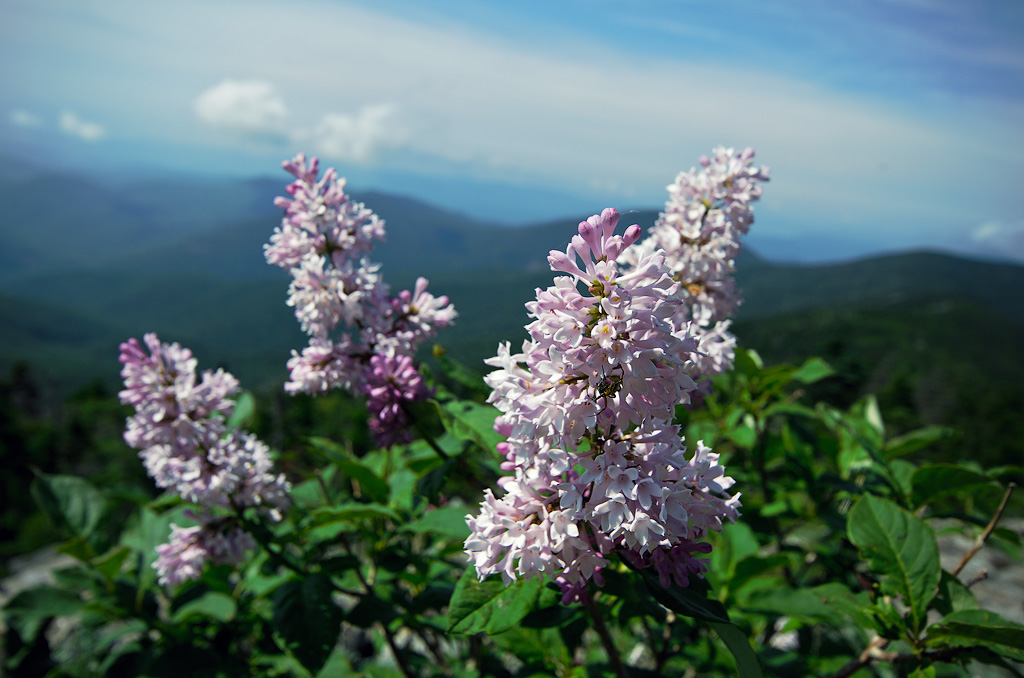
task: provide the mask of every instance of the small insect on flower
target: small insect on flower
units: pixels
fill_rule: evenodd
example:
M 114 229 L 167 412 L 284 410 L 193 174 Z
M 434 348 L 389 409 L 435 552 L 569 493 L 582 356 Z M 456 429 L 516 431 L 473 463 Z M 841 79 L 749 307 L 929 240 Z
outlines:
M 622 388 L 623 382 L 620 374 L 604 375 L 597 386 L 599 394 L 603 397 L 614 397 Z

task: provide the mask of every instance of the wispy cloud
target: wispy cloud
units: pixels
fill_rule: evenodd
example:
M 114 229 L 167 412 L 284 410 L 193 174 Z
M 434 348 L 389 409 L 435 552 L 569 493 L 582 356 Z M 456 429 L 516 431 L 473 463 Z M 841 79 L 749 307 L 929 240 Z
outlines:
M 37 128 L 43 126 L 43 121 L 41 117 L 29 111 L 21 109 L 15 109 L 10 111 L 9 116 L 9 122 L 14 126 L 26 128 Z
M 69 110 L 64 110 L 61 114 L 58 122 L 60 130 L 66 134 L 87 142 L 95 142 L 100 140 L 106 136 L 106 128 L 97 123 L 86 121 L 78 117 L 78 115 Z
M 329 158 L 362 162 L 369 161 L 380 147 L 397 145 L 403 141 L 404 136 L 396 125 L 396 108 L 388 103 L 362 107 L 355 115 L 335 113 L 325 114 L 309 136 L 318 153 Z M 301 142 L 306 135 L 300 131 L 295 138 Z

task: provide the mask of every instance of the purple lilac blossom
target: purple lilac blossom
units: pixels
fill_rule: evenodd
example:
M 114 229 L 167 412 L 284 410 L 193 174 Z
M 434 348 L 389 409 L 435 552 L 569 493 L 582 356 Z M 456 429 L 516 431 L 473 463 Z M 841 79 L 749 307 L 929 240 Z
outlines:
M 701 170 L 694 168 L 679 174 L 674 183 L 668 186 L 669 198 L 649 237 L 633 246 L 623 257 L 624 264 L 635 266 L 642 257 L 657 250 L 663 250 L 669 274 L 680 283 L 679 292 L 683 301 L 681 319 L 692 321 L 692 332 L 699 339 L 700 351 L 694 360 L 696 378 L 711 376 L 731 369 L 735 354 L 736 340 L 729 330 L 730 319 L 742 301 L 734 282 L 735 260 L 740 248 L 740 237 L 747 233 L 753 220 L 752 203 L 762 195 L 762 183 L 769 180 L 769 168 L 753 166 L 754 149 L 748 148 L 738 153 L 734 149 L 718 146 L 710 157 L 700 157 Z
M 177 344 L 163 344 L 153 332 L 143 336 L 148 353 L 134 337 L 121 345 L 120 359 L 125 387 L 119 394 L 122 403 L 133 405 L 135 412 L 126 422 L 125 441 L 136 450 L 158 487 L 169 489 L 204 509 L 197 528 L 175 528 L 170 543 L 158 548 L 160 557 L 155 565 L 163 583 L 172 584 L 198 577 L 205 560 L 221 563 L 240 563 L 253 539 L 224 517 L 215 517 L 211 509 L 258 509 L 274 522 L 280 521 L 289 501 L 290 486 L 282 474 L 275 474 L 267 446 L 249 433 L 228 429 L 226 422 L 236 404 L 230 397 L 239 391 L 238 381 L 224 370 L 204 371 L 197 381 L 196 362 L 190 350 Z
M 300 154 L 282 166 L 297 179 L 286 188 L 291 198 L 278 198 L 274 203 L 286 209 L 284 218 L 264 249 L 267 262 L 289 270 L 292 276 L 288 301 L 303 329 L 310 337 L 309 345 L 300 353 L 294 350 L 288 364 L 290 379 L 285 388 L 290 393 L 321 393 L 337 387 L 369 397 L 372 432 L 379 445 L 386 447 L 409 439 L 405 404 L 428 397 L 427 389 L 414 376 L 412 357 L 420 344 L 453 321 L 457 314 L 446 296 L 435 297 L 427 291 L 428 281 L 420 277 L 412 291 L 404 290 L 393 296 L 379 273 L 380 265 L 368 259 L 374 244 L 385 239 L 385 222 L 362 204 L 351 201 L 344 191 L 345 181 L 331 168 L 318 180 L 318 160 Z
M 513 473 L 498 481 L 505 493 L 499 498 L 487 490 L 478 515 L 466 517 L 471 533 L 464 546 L 481 579 L 499 572 L 506 581 L 544 575 L 561 584 L 566 603 L 581 598 L 590 579 L 598 582 L 612 552 L 631 554 L 631 563 L 654 567 L 660 576 L 686 586 L 689 575 L 704 572 L 691 554 L 705 549 L 696 542 L 738 516 L 739 496 L 727 493 L 734 481 L 725 476 L 717 456 L 699 442 L 689 459 L 678 427 L 671 424 L 676 405 L 688 403 L 697 386 L 691 377 L 697 349 L 677 282 L 671 278 L 662 251 L 646 252 L 632 259 L 632 270 L 621 271 L 618 258 L 639 239 L 640 229 L 635 224 L 616 236 L 618 212 L 610 208 L 581 223 L 566 252 L 552 251 L 548 259 L 553 271 L 567 273 L 526 305 L 532 320 L 521 352 L 513 354 L 508 343 L 500 345 L 497 356 L 485 362 L 497 368 L 485 378 L 492 391 L 489 401 L 501 411 L 494 428 L 508 439 L 498 447 L 507 459 L 502 468 Z
M 203 523 L 201 518 L 200 524 L 192 527 L 180 527 L 172 523 L 169 542 L 156 547 L 158 556 L 153 565 L 157 572 L 159 584 L 172 587 L 187 581 L 198 579 L 206 563 L 236 565 L 244 561 L 246 553 L 256 547 L 251 535 L 236 526 L 228 525 L 222 521 L 208 520 Z

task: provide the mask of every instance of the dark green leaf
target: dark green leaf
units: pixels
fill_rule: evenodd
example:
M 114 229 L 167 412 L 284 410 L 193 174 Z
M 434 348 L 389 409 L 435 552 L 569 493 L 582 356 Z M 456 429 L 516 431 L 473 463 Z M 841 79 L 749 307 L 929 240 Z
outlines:
M 1024 626 L 1009 621 L 990 611 L 968 609 L 954 612 L 929 628 L 925 642 L 931 647 L 964 647 L 981 646 L 989 649 L 1003 656 L 1019 661 L 1024 660 Z
M 176 610 L 171 619 L 172 623 L 180 623 L 184 621 L 210 619 L 222 622 L 227 622 L 234 618 L 236 611 L 236 604 L 234 599 L 228 595 L 216 592 L 208 592 L 193 600 L 189 601 Z
M 439 534 L 461 540 L 465 540 L 469 536 L 470 531 L 466 523 L 467 508 L 462 507 L 444 507 L 427 512 L 420 518 L 406 525 L 404 529 L 415 533 L 428 532 Z
M 356 522 L 383 518 L 399 522 L 400 518 L 396 512 L 389 508 L 378 504 L 350 502 L 332 507 L 325 507 L 314 510 L 311 514 L 311 525 L 319 527 L 339 522 Z
M 357 604 L 346 614 L 346 623 L 361 628 L 368 628 L 377 622 L 388 624 L 397 617 L 398 613 L 390 603 L 374 595 L 370 594 L 361 598 Z
M 762 557 L 756 555 L 748 557 L 737 563 L 733 577 L 726 582 L 730 590 L 734 593 L 749 584 L 752 588 L 763 587 L 765 581 L 770 583 L 774 578 L 763 576 L 764 574 L 783 567 L 790 561 L 784 554 L 776 554 L 771 556 Z
M 742 678 L 764 678 L 756 655 L 750 645 L 748 638 L 732 623 L 710 622 L 710 627 L 716 631 L 733 656 L 737 664 L 738 676 Z
M 331 599 L 332 585 L 328 576 L 320 573 L 315 573 L 303 578 L 290 580 L 278 588 L 274 597 L 272 623 L 278 644 L 285 650 L 293 654 L 306 669 L 315 674 L 321 669 L 338 641 L 343 614 Z
M 779 587 L 760 592 L 751 596 L 748 602 L 742 607 L 746 610 L 770 613 L 810 621 L 821 620 L 837 624 L 842 621 L 838 616 L 838 611 L 824 602 L 823 597 L 810 589 L 794 589 Z
M 509 585 L 505 584 L 500 577 L 494 576 L 484 581 L 479 581 L 474 567 L 469 567 L 457 583 L 450 602 L 448 616 L 450 633 L 463 634 L 483 633 L 495 635 L 516 627 L 523 618 L 534 609 L 543 587 L 538 579 L 518 580 Z
M 485 394 L 489 393 L 489 389 L 480 374 L 461 363 L 449 357 L 443 347 L 435 345 L 433 355 L 445 375 L 474 392 Z
M 7 626 L 16 630 L 25 643 L 32 643 L 48 618 L 58 616 L 73 616 L 81 610 L 83 603 L 78 594 L 74 592 L 49 586 L 40 586 L 22 591 L 9 600 L 3 608 L 4 619 Z
M 970 609 L 978 609 L 978 604 L 973 594 L 959 579 L 947 571 L 942 570 L 938 594 L 934 604 L 935 609 L 943 615 L 948 615 L 958 611 Z
M 105 502 L 102 496 L 94 486 L 82 478 L 66 475 L 48 475 L 39 473 L 31 485 L 31 493 L 36 502 L 57 528 L 67 531 L 71 536 L 89 537 L 99 524 L 105 510 Z
M 952 464 L 930 464 L 917 469 L 912 478 L 914 503 L 918 506 L 929 503 L 941 497 L 953 494 L 968 493 L 975 491 L 985 485 L 995 485 L 994 481 L 984 474 L 964 466 Z
M 387 483 L 373 470 L 354 456 L 349 450 L 327 438 L 313 437 L 309 439 L 311 445 L 331 460 L 338 470 L 350 479 L 357 482 L 362 493 L 372 500 L 381 503 L 387 502 L 390 489 Z
M 706 581 L 695 576 L 689 580 L 689 586 L 684 588 L 673 585 L 668 588 L 662 587 L 658 580 L 658 575 L 647 568 L 639 570 L 651 594 L 657 602 L 679 614 L 701 620 L 711 622 L 730 623 L 727 611 L 720 601 L 710 596 L 710 586 Z
M 916 635 L 924 626 L 927 608 L 934 595 L 941 573 L 938 549 L 933 531 L 928 525 L 889 501 L 870 495 L 864 495 L 852 508 L 848 517 L 848 535 L 874 572 L 885 576 L 882 586 L 887 593 L 901 596 L 911 615 L 911 627 Z
M 381 503 L 387 503 L 390 490 L 388 484 L 369 468 L 362 463 L 352 460 L 340 460 L 335 462 L 339 471 L 359 484 L 362 493 L 372 500 Z
M 58 552 L 69 555 L 82 563 L 89 564 L 96 555 L 95 551 L 89 542 L 85 537 L 77 536 L 72 538 L 58 547 Z
M 713 549 L 711 553 L 712 568 L 715 573 L 724 579 L 731 578 L 738 562 L 750 556 L 757 554 L 759 546 L 754 531 L 745 523 L 739 522 L 725 525 L 720 533 L 714 534 Z
M 930 426 L 915 430 L 887 441 L 884 447 L 884 455 L 889 459 L 900 457 L 916 451 L 952 435 L 953 431 L 947 427 L 935 426 Z
M 121 546 L 113 549 L 107 553 L 93 560 L 92 564 L 108 581 L 114 579 L 119 573 L 124 563 L 132 554 L 132 550 L 125 546 Z
M 489 405 L 483 405 L 469 401 L 454 400 L 443 404 L 441 410 L 444 424 L 449 433 L 458 439 L 474 442 L 486 451 L 494 451 L 498 443 L 504 441 L 504 437 L 494 431 L 494 419 L 501 414 L 497 409 Z

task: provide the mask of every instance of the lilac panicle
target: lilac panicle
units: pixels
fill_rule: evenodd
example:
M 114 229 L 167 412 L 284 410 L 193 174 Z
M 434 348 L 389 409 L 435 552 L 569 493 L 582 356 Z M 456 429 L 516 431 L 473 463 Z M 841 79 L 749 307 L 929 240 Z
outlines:
M 319 163 L 300 154 L 282 166 L 296 178 L 287 188 L 290 198 L 279 197 L 274 203 L 285 209 L 285 215 L 264 250 L 268 263 L 288 269 L 292 277 L 288 301 L 303 329 L 310 337 L 309 344 L 301 353 L 294 351 L 288 363 L 291 378 L 284 388 L 290 393 L 321 393 L 337 387 L 369 398 L 371 429 L 378 443 L 386 447 L 409 438 L 405 413 L 407 403 L 427 397 L 426 388 L 411 375 L 413 354 L 421 343 L 452 322 L 457 314 L 446 296 L 436 297 L 427 291 L 428 281 L 419 277 L 413 290 L 392 295 L 379 273 L 380 265 L 368 259 L 375 243 L 385 240 L 385 222 L 362 204 L 353 202 L 344 191 L 345 181 L 331 168 L 318 180 Z
M 249 433 L 228 429 L 226 421 L 236 405 L 231 397 L 238 392 L 238 381 L 224 370 L 204 371 L 197 380 L 196 361 L 189 349 L 161 342 L 154 333 L 144 335 L 146 349 L 133 337 L 119 347 L 125 388 L 119 394 L 122 403 L 133 405 L 135 413 L 127 419 L 125 441 L 136 450 L 157 486 L 175 491 L 184 499 L 202 507 L 201 528 L 176 528 L 170 543 L 159 548 L 160 557 L 155 565 L 164 583 L 172 584 L 199 576 L 203 562 L 238 563 L 253 540 L 227 518 L 215 517 L 211 510 L 256 508 L 273 521 L 280 521 L 289 501 L 290 486 L 283 475 L 275 474 L 267 446 Z
M 710 158 L 702 156 L 699 169 L 693 168 L 678 175 L 674 183 L 668 186 L 669 198 L 649 237 L 628 250 L 623 260 L 634 265 L 643 255 L 658 250 L 664 251 L 666 265 L 672 278 L 680 283 L 679 291 L 683 302 L 681 320 L 691 321 L 700 345 L 700 354 L 695 360 L 695 376 L 710 376 L 730 369 L 734 358 L 736 341 L 729 329 L 729 320 L 742 302 L 733 277 L 741 237 L 748 232 L 754 217 L 752 203 L 761 197 L 763 183 L 769 180 L 769 168 L 753 165 L 755 153 L 750 147 L 740 152 L 719 146 L 715 148 Z
M 704 569 L 691 553 L 704 551 L 698 541 L 738 516 L 739 496 L 728 494 L 732 483 L 711 451 L 699 442 L 689 457 L 678 427 L 672 424 L 676 405 L 688 403 L 698 388 L 692 377 L 700 356 L 678 281 L 672 278 L 662 250 L 633 252 L 629 267 L 622 265 L 626 251 L 638 241 L 641 229 L 633 225 L 617 236 L 618 212 L 610 208 L 581 223 L 565 252 L 551 251 L 548 263 L 559 276 L 526 307 L 532 320 L 526 327 L 530 337 L 516 354 L 506 342 L 487 363 L 497 369 L 484 378 L 493 390 L 489 400 L 502 412 L 494 428 L 508 439 L 498 447 L 507 459 L 501 468 L 512 473 L 498 481 L 504 492 L 500 498 L 487 490 L 478 515 L 466 516 L 471 533 L 464 546 L 481 579 L 497 572 L 508 582 L 520 577 L 547 576 L 561 584 L 567 603 L 584 594 L 586 581 L 598 580 L 612 553 L 622 553 L 682 585 Z

